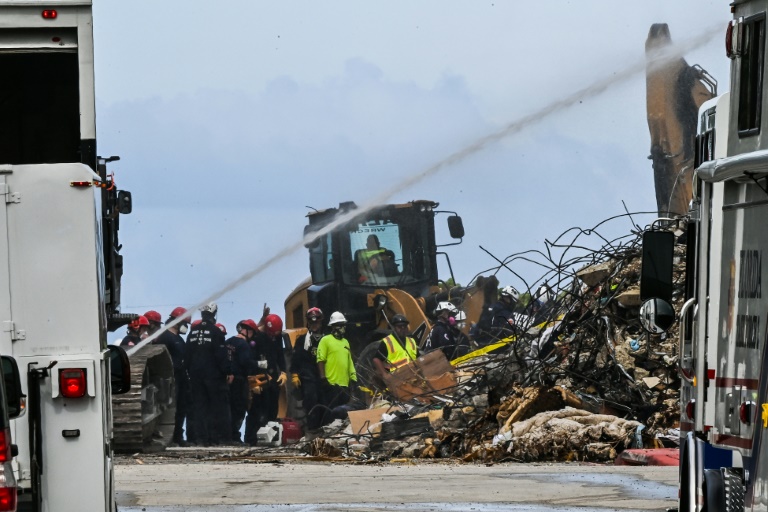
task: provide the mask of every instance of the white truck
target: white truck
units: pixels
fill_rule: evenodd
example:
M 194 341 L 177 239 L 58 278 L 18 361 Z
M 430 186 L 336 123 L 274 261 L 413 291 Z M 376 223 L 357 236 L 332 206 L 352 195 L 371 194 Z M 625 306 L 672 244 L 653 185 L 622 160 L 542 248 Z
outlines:
M 111 395 L 130 388 L 130 372 L 124 350 L 107 345 L 106 333 L 131 319 L 118 313 L 122 262 L 117 241 L 118 216 L 131 210 L 130 194 L 117 190 L 105 167 L 109 160 L 97 157 L 96 146 L 92 9 L 91 1 L 0 0 L 0 230 L 0 354 L 14 357 L 21 371 L 21 388 L 27 399 L 25 413 L 11 422 L 10 431 L 18 452 L 12 463 L 19 494 L 19 510 L 48 511 L 108 511 L 116 509 L 113 484 Z
M 646 300 L 641 309 L 641 320 L 648 331 L 658 334 L 672 326 L 675 314 L 671 314 L 673 244 L 687 243 L 686 278 L 679 320 L 679 371 L 681 382 L 681 448 L 679 509 L 683 511 L 768 510 L 768 438 L 762 439 L 768 428 L 768 289 L 762 291 L 763 275 L 768 283 L 768 138 L 768 101 L 765 59 L 768 0 L 737 0 L 730 5 L 735 18 L 726 26 L 726 52 L 732 60 L 730 92 L 703 105 L 701 110 L 692 208 L 687 219 L 686 237 L 676 239 L 669 226 L 681 227 L 679 222 L 661 221 L 644 235 L 641 295 Z

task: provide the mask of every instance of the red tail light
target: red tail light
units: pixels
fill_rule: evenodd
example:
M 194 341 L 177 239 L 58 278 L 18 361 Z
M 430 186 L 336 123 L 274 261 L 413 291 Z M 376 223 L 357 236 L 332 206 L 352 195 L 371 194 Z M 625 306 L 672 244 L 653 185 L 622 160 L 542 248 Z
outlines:
M 10 428 L 0 430 L 0 512 L 16 512 L 17 508 L 17 486 L 13 471 L 11 464 L 12 455 L 11 454 L 11 439 Z
M 59 382 L 61 394 L 66 398 L 79 398 L 85 396 L 87 388 L 86 375 L 85 370 L 80 368 L 75 369 L 61 369 L 59 375 Z
M 739 412 L 739 417 L 741 422 L 746 424 L 750 424 L 752 420 L 752 402 L 745 402 L 740 405 Z
M 57 17 L 57 11 L 53 9 L 47 9 L 42 11 L 42 17 L 45 19 L 56 19 Z
M 0 463 L 8 462 L 12 460 L 11 449 L 11 440 L 10 429 L 6 428 L 6 429 L 0 431 Z
M 17 486 L 11 487 L 0 487 L 0 511 L 5 512 L 15 512 L 17 509 Z

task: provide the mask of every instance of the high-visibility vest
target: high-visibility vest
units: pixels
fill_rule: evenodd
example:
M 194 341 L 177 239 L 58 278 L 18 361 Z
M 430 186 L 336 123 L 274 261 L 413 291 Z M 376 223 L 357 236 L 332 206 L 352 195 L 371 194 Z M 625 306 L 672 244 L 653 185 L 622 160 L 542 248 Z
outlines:
M 371 250 L 364 250 L 359 253 L 359 264 L 365 266 L 366 268 L 370 268 L 371 264 L 370 262 L 373 257 L 381 255 L 385 253 L 385 249 L 373 249 Z
M 394 334 L 391 334 L 382 340 L 384 342 L 387 348 L 387 359 L 390 366 L 390 371 L 393 371 L 398 368 L 403 366 L 416 359 L 417 353 L 417 346 L 415 340 L 410 337 L 406 337 L 406 345 L 405 349 L 397 339 Z

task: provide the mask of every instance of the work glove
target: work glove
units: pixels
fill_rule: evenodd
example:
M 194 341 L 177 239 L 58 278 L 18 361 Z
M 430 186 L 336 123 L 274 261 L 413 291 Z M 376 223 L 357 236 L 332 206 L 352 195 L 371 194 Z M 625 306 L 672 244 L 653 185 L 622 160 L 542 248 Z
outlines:
M 277 377 L 277 382 L 278 386 L 280 386 L 284 385 L 287 380 L 287 376 L 285 372 L 281 372 L 278 378 Z
M 301 381 L 299 376 L 297 373 L 293 373 L 291 379 L 293 387 L 296 388 L 301 387 Z

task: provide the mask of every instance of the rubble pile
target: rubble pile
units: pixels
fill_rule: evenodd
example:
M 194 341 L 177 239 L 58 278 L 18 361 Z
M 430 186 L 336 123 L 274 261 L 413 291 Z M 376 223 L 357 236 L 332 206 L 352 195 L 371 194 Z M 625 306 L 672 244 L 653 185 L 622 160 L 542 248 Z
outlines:
M 547 241 L 545 251 L 516 254 L 499 261 L 500 265 L 481 274 L 494 276 L 508 269 L 513 275 L 507 280 L 523 281 L 515 267 L 524 262 L 545 269 L 544 275 L 531 284 L 524 282 L 529 302 L 517 310 L 516 332 L 505 333 L 493 350 L 477 352 L 452 361 L 455 370 L 450 389 L 443 385 L 438 392 L 433 381 L 447 382 L 444 374 L 423 377 L 432 386 L 423 386 L 421 396 L 412 385 L 406 397 L 393 392 L 390 402 L 373 401 L 368 410 L 350 413 L 350 423 L 336 425 L 337 431 L 327 431 L 307 447 L 313 455 L 350 456 L 364 458 L 409 457 L 437 458 L 454 457 L 469 461 L 613 460 L 625 447 L 661 447 L 674 441 L 679 420 L 676 331 L 657 336 L 643 332 L 639 320 L 640 296 L 639 289 L 642 230 L 633 223 L 632 233 L 612 241 L 600 234 L 597 228 L 569 230 L 552 242 Z M 683 245 L 676 248 L 674 305 L 677 312 L 681 307 L 685 257 Z M 599 250 L 588 250 L 585 237 L 595 237 L 602 241 Z M 364 430 L 359 428 L 359 413 L 369 415 Z M 633 218 L 629 214 L 608 220 Z M 490 281 L 494 286 L 505 277 Z

